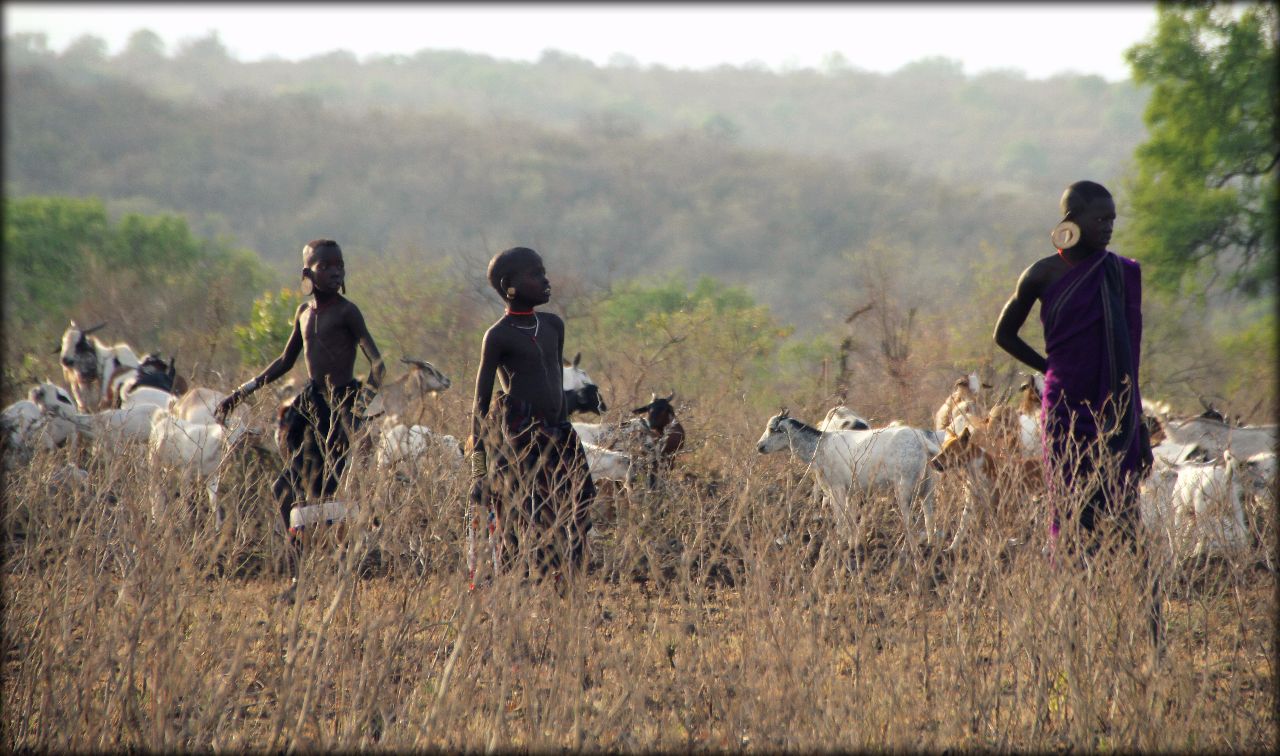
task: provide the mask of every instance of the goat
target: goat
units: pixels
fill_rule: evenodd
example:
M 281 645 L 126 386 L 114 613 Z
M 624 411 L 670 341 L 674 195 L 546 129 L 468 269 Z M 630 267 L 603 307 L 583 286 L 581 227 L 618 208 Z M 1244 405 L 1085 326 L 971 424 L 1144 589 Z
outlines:
M 152 412 L 157 408 L 154 404 L 142 402 L 122 408 L 103 410 L 97 413 L 85 414 L 77 412 L 68 392 L 46 381 L 30 390 L 30 398 L 43 410 L 49 429 L 45 436 L 47 446 L 59 446 L 72 437 L 82 435 L 99 442 L 138 441 L 146 442 L 150 436 Z
M 1154 469 L 1142 486 L 1140 493 L 1140 511 L 1143 524 L 1166 536 L 1173 558 L 1179 559 L 1188 554 L 1186 546 L 1191 545 L 1190 556 L 1197 557 L 1207 553 L 1225 554 L 1237 551 L 1249 545 L 1249 532 L 1244 522 L 1243 501 L 1246 483 L 1242 479 L 1244 465 L 1229 449 L 1224 454 L 1225 464 L 1185 464 L 1175 468 Z
M 585 371 L 580 368 L 581 352 L 575 354 L 572 362 L 563 365 L 562 383 L 567 415 L 571 416 L 578 412 L 587 412 L 599 415 L 607 411 L 607 406 L 600 393 L 598 387 Z
M 1017 407 L 1018 436 L 1023 457 L 1040 457 L 1043 453 L 1043 434 L 1041 422 L 1042 400 L 1044 389 L 1044 376 L 1038 373 L 1033 373 L 1027 377 L 1019 387 L 1019 399 Z
M 38 407 L 41 414 L 40 419 L 27 428 L 28 443 L 37 443 L 47 449 L 59 448 L 78 437 L 81 432 L 88 431 L 90 424 L 89 417 L 77 412 L 71 396 L 66 390 L 46 380 L 29 390 L 28 399 Z
M 626 453 L 597 446 L 583 441 L 582 446 L 587 460 L 589 472 L 593 481 L 608 480 L 620 482 L 625 486 L 629 484 L 632 474 L 633 464 L 632 457 Z
M 1203 415 L 1183 420 L 1168 420 L 1162 424 L 1165 439 L 1181 444 L 1196 444 L 1214 460 L 1223 459 L 1224 451 L 1229 449 L 1238 459 L 1244 459 L 1263 452 L 1276 450 L 1278 437 L 1276 425 L 1249 427 L 1234 426 L 1214 417 Z
M 644 433 L 642 450 L 648 485 L 652 490 L 657 484 L 658 474 L 671 469 L 676 455 L 683 446 L 685 438 L 685 431 L 682 425 L 676 418 L 674 408 L 671 403 L 675 395 L 674 391 L 666 397 L 659 397 L 652 392 L 650 403 L 632 410 L 632 414 L 643 415 L 642 420 Z
M 147 386 L 165 391 L 180 396 L 188 390 L 187 381 L 176 372 L 175 359 L 171 357 L 167 364 L 158 353 L 147 353 L 141 360 L 137 369 L 121 368 L 118 372 L 120 379 L 113 379 L 113 395 L 117 398 L 117 402 L 136 387 Z
M 217 422 L 215 414 L 217 406 L 229 395 L 218 390 L 205 387 L 197 387 L 191 389 L 176 399 L 169 410 L 176 417 L 193 422 L 212 423 Z M 240 413 L 244 405 L 239 405 L 233 417 Z
M 926 442 L 918 430 L 903 426 L 864 430 L 821 431 L 789 416 L 788 411 L 784 409 L 769 420 L 756 446 L 759 453 L 768 454 L 789 447 L 793 456 L 811 465 L 822 488 L 832 505 L 838 523 L 847 533 L 852 534 L 851 497 L 855 488 L 863 491 L 888 490 L 895 493 L 909 540 L 919 540 L 911 535 L 911 507 L 918 500 L 923 510 L 926 540 L 931 541 L 934 535 L 932 500 L 934 484 Z
M 974 418 L 981 417 L 984 411 L 980 405 L 980 393 L 983 388 L 990 389 L 990 385 L 981 382 L 976 372 L 956 380 L 953 390 L 934 415 L 934 430 L 944 430 L 948 429 L 957 434 L 967 425 L 972 424 Z
M 125 409 L 146 406 L 156 408 L 171 408 L 177 399 L 173 394 L 157 388 L 146 386 L 139 386 L 121 397 L 119 408 Z
M 409 370 L 405 375 L 382 385 L 365 409 L 364 416 L 370 418 L 383 414 L 405 421 L 420 419 L 423 398 L 433 396 L 450 388 L 451 380 L 429 362 L 403 356 L 400 362 L 409 365 Z
M 31 399 L 23 399 L 6 406 L 0 416 L 0 430 L 3 434 L 4 450 L 3 464 L 6 471 L 14 469 L 17 465 L 29 461 L 35 440 L 35 432 L 42 417 L 42 409 Z
M 939 451 L 930 460 L 931 468 L 940 473 L 955 469 L 966 470 L 963 506 L 958 527 L 946 551 L 954 549 L 960 542 L 970 520 L 972 508 L 994 511 L 998 522 L 1008 506 L 1022 503 L 1044 490 L 1044 473 L 1041 459 L 1021 457 L 1017 446 L 1010 447 L 1007 435 L 997 431 L 988 442 L 984 437 L 990 434 L 991 414 L 996 414 L 994 407 L 985 426 L 965 427 L 958 436 L 949 432 Z
M 219 528 L 224 517 L 217 503 L 220 464 L 229 451 L 248 431 L 247 426 L 238 426 L 229 429 L 217 423 L 203 423 L 186 421 L 174 416 L 165 408 L 157 408 L 152 412 L 149 440 L 149 458 L 153 466 L 177 472 L 181 479 L 203 482 Z M 152 516 L 159 516 L 160 509 L 153 507 Z
M 615 449 L 619 447 L 636 448 L 649 434 L 642 418 L 632 418 L 619 423 L 588 423 L 573 421 L 572 425 L 580 440 L 602 448 Z
M 816 427 L 821 431 L 840 430 L 866 430 L 870 428 L 869 423 L 845 405 L 838 405 L 831 409 Z
M 449 461 L 460 467 L 463 462 L 463 452 L 456 438 L 451 435 L 437 434 L 425 426 L 396 423 L 394 418 L 388 417 L 383 422 L 380 435 L 375 443 L 375 464 L 380 469 L 389 469 L 403 462 L 416 462 L 422 459 L 431 447 L 435 446 L 446 452 Z
M 91 334 L 105 326 L 105 322 L 84 330 L 72 320 L 61 338 L 60 360 L 75 403 L 81 412 L 90 412 L 108 408 L 112 400 L 110 393 L 113 375 L 120 370 L 128 368 L 136 369 L 140 363 L 132 348 L 122 342 L 108 347 Z M 96 396 L 93 389 L 97 385 Z

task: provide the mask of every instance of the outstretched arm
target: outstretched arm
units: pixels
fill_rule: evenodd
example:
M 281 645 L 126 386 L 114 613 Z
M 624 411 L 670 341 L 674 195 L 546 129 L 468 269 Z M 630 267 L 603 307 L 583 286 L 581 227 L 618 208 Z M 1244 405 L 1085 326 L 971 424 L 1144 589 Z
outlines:
M 1019 330 L 1025 322 L 1035 302 L 1039 297 L 1041 290 L 1039 278 L 1035 273 L 1035 265 L 1026 269 L 1019 279 L 1013 295 L 1006 303 L 1000 314 L 995 327 L 994 338 L 997 345 L 1021 362 L 1042 373 L 1048 368 L 1047 360 L 1018 335 Z
M 262 386 L 275 380 L 286 374 L 294 365 L 302 350 L 302 337 L 300 325 L 300 316 L 307 304 L 302 304 L 296 312 L 292 331 L 283 351 L 265 370 L 236 389 L 219 404 L 215 411 L 215 418 L 220 422 L 225 422 L 225 419 L 238 403 Z

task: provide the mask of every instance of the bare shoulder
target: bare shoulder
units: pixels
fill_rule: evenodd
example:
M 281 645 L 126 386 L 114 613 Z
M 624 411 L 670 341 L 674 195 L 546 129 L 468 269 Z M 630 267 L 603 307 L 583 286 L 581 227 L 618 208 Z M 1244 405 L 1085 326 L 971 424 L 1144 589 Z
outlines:
M 564 331 L 564 322 L 562 318 L 554 313 L 547 312 L 543 312 L 539 314 L 542 320 L 542 322 L 551 327 L 556 328 L 562 332 Z
M 1070 267 L 1064 262 L 1059 255 L 1053 254 L 1042 258 L 1033 263 L 1025 269 L 1019 280 L 1018 288 L 1020 293 L 1037 297 L 1051 284 L 1059 279 Z

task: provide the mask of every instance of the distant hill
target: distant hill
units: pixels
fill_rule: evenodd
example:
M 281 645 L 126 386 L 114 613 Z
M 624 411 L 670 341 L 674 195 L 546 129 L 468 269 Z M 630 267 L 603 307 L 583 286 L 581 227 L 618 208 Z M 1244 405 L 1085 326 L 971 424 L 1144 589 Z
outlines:
M 180 211 L 200 234 L 228 236 L 290 271 L 303 241 L 326 234 L 367 253 L 412 250 L 427 260 L 460 257 L 472 262 L 514 242 L 545 248 L 569 275 L 591 285 L 675 269 L 743 284 L 786 319 L 802 323 L 844 312 L 841 293 L 859 278 L 846 253 L 887 249 L 923 290 L 935 290 L 940 302 L 964 295 L 975 253 L 988 248 L 1013 269 L 1045 251 L 1061 187 L 1082 176 L 1114 183 L 1142 134 L 1140 92 L 1096 77 L 1062 77 L 1040 82 L 1000 73 L 966 78 L 948 61 L 924 61 L 888 76 L 854 71 L 776 73 L 730 68 L 701 72 L 597 66 L 568 56 L 548 53 L 538 64 L 500 62 L 481 56 L 431 51 L 362 63 L 340 52 L 296 63 L 236 61 L 212 38 L 190 44 L 169 57 L 143 35 L 114 58 L 81 44 L 59 55 L 41 49 L 38 39 L 20 35 L 6 39 L 6 193 L 100 195 L 113 210 Z

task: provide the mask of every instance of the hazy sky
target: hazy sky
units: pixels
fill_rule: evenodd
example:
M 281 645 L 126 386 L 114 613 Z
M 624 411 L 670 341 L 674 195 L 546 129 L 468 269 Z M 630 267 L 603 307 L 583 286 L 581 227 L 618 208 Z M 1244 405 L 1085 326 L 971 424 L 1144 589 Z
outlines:
M 361 58 L 378 53 L 410 54 L 422 49 L 461 49 L 507 59 L 536 60 L 546 48 L 570 52 L 602 65 L 619 52 L 644 65 L 657 63 L 677 69 L 760 63 L 775 69 L 821 66 L 825 56 L 837 51 L 854 67 L 887 73 L 922 57 L 942 56 L 959 60 L 970 75 L 992 69 L 1018 69 L 1034 79 L 1065 71 L 1097 74 L 1113 81 L 1130 77 L 1122 51 L 1149 35 L 1156 17 L 1154 3 L 902 4 L 863 3 L 798 5 L 750 4 L 500 4 L 228 4 L 4 3 L 4 32 L 44 32 L 52 49 L 59 50 L 81 35 L 92 34 L 106 40 L 110 53 L 118 52 L 132 32 L 146 27 L 162 36 L 170 53 L 184 42 L 215 30 L 232 55 L 245 61 L 274 56 L 293 60 L 345 48 Z

